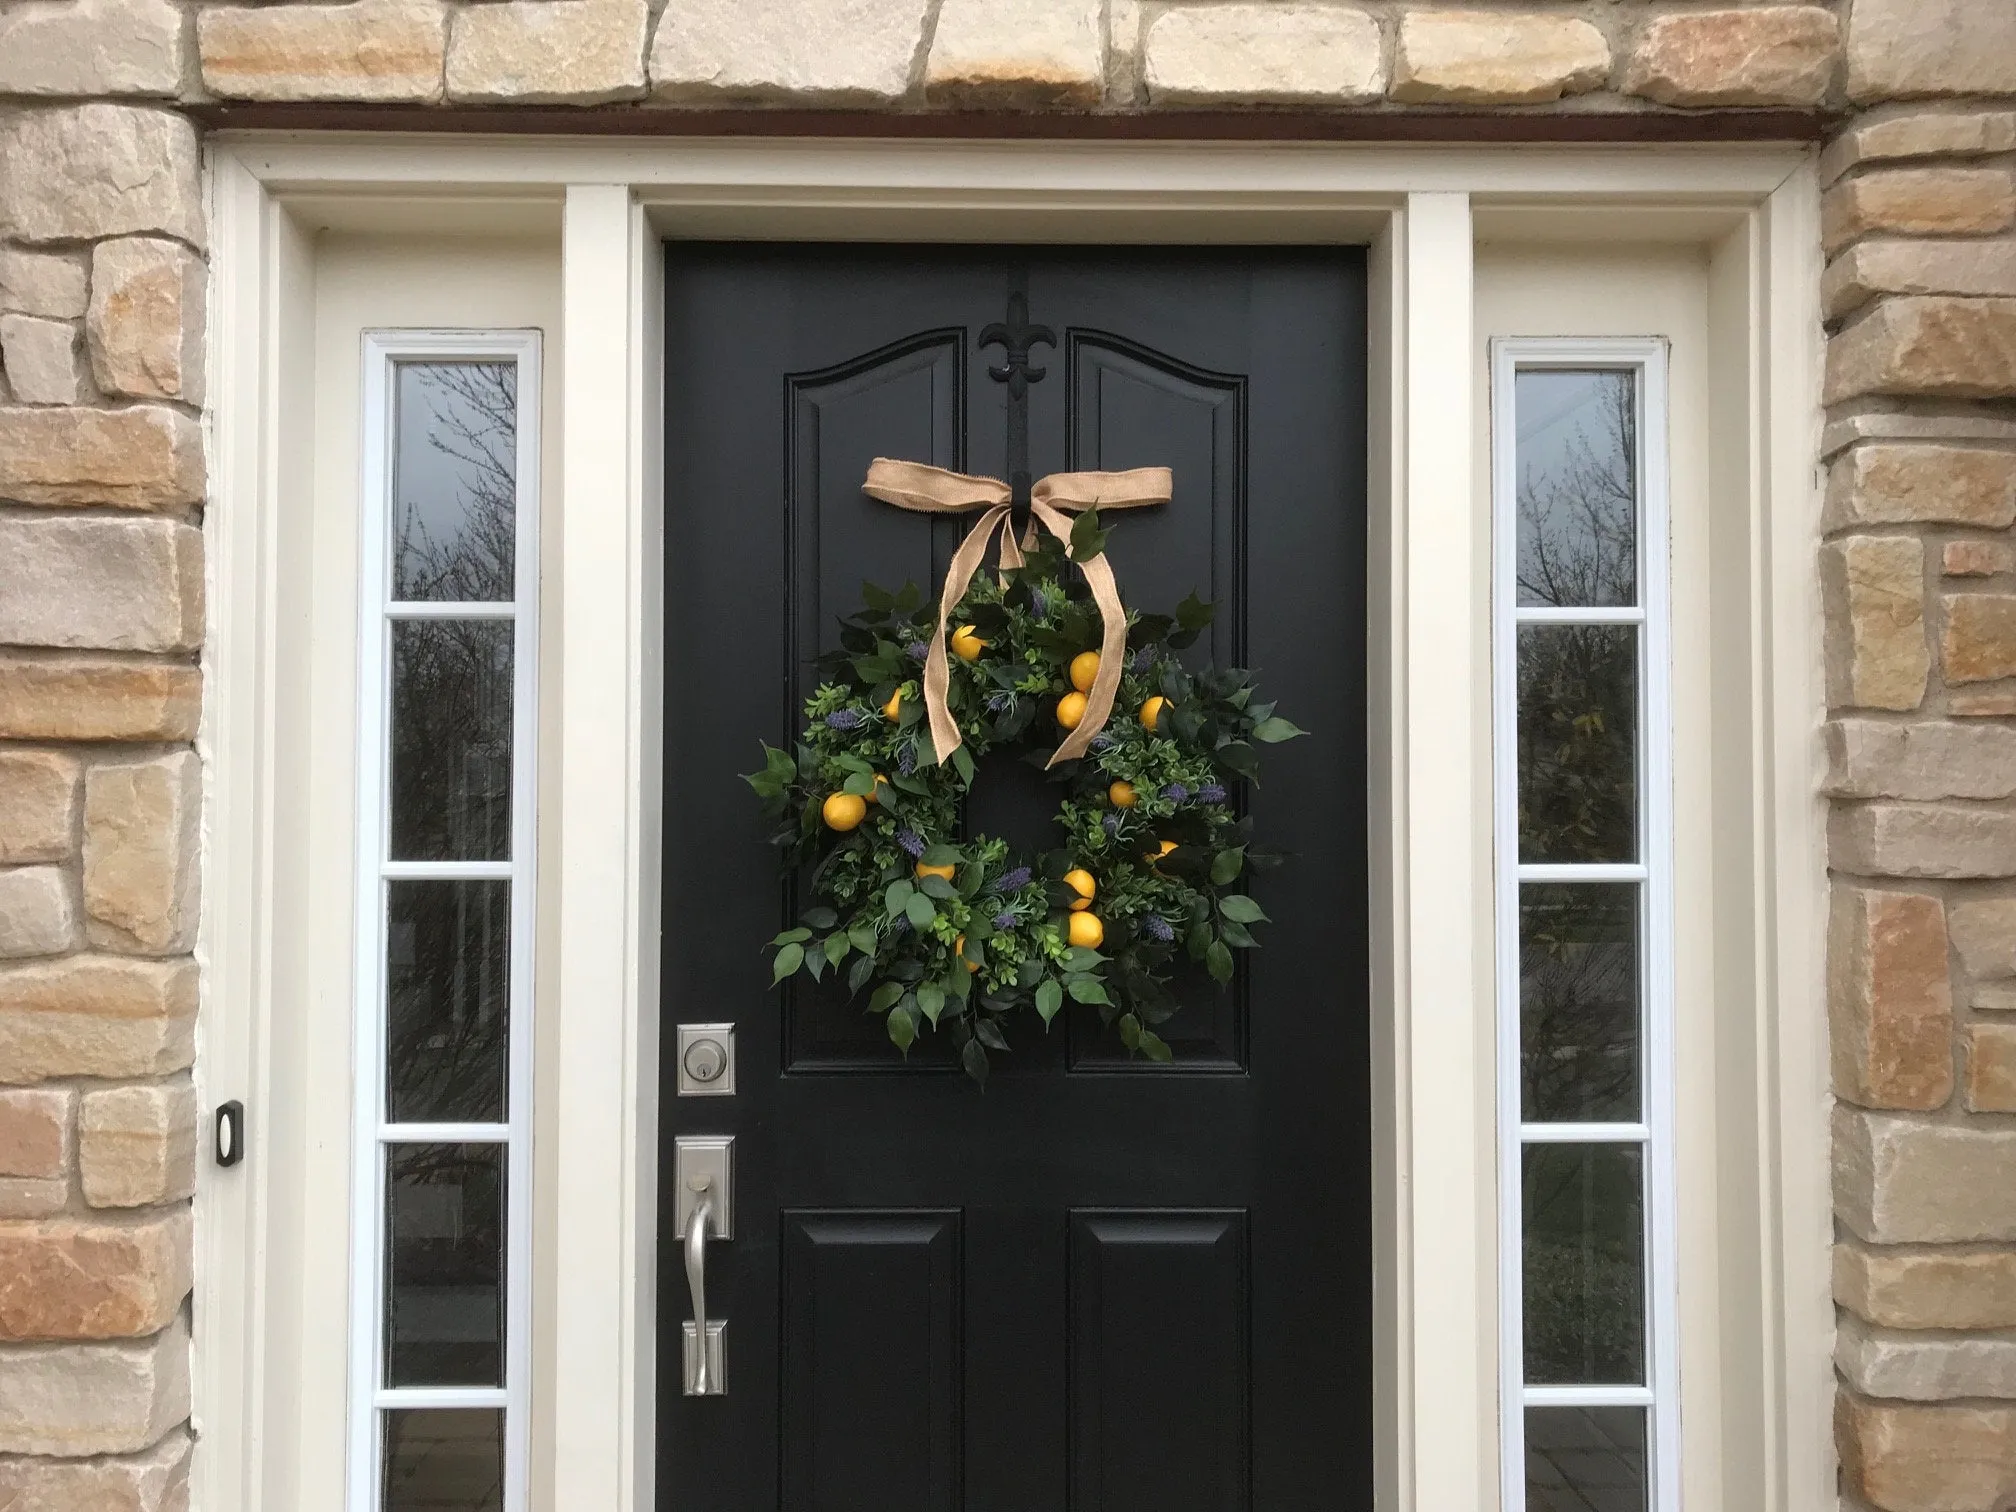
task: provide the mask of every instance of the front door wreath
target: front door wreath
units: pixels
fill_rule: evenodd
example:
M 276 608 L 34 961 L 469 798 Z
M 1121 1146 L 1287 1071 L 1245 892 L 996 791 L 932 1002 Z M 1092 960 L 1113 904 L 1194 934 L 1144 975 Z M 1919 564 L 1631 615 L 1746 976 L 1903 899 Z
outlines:
M 1187 597 L 1173 616 L 1118 611 L 1093 501 L 1052 500 L 1082 511 L 1065 527 L 1037 512 L 1049 532 L 1019 547 L 1006 535 L 1000 573 L 950 577 L 936 609 L 911 584 L 896 593 L 863 584 L 864 608 L 841 621 L 839 649 L 825 655 L 794 753 L 765 746 L 765 766 L 747 779 L 779 826 L 774 838 L 790 865 L 811 867 L 802 923 L 773 939 L 773 985 L 801 971 L 818 982 L 830 971 L 885 1020 L 890 1040 L 905 1053 L 926 1028 L 949 1033 L 969 1076 L 984 1082 L 991 1052 L 1008 1051 L 1010 1020 L 1031 1010 L 1046 1028 L 1068 1002 L 1093 1006 L 1130 1052 L 1167 1062 L 1172 1052 L 1155 1030 L 1177 1010 L 1170 980 L 1192 962 L 1223 986 L 1265 915 L 1240 882 L 1274 859 L 1252 848 L 1239 792 L 1258 777 L 1258 747 L 1304 733 L 1258 697 L 1253 674 L 1240 668 L 1186 668 L 1178 656 L 1212 620 L 1212 606 Z M 1004 749 L 1047 746 L 1062 733 L 1066 744 L 1048 770 L 1059 789 L 1056 848 L 1027 857 L 988 835 L 962 834 L 962 801 L 975 779 L 976 757 Z M 944 720 L 935 738 L 926 692 L 940 687 Z M 1083 736 L 1100 691 L 1112 712 Z M 1096 596 L 1087 579 L 1103 574 L 1108 592 Z

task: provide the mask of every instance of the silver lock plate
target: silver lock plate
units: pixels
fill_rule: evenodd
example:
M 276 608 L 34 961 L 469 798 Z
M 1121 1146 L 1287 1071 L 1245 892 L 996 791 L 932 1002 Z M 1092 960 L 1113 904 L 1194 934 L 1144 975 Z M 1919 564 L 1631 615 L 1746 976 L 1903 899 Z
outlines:
M 682 1096 L 730 1096 L 735 1092 L 734 1024 L 680 1024 L 678 1028 L 678 1062 L 677 1095 Z
M 713 1217 L 708 1230 L 710 1238 L 727 1239 L 733 1238 L 733 1178 L 732 1163 L 733 1135 L 680 1135 L 675 1139 L 675 1234 L 683 1239 L 700 1192 L 711 1188 L 714 1198 Z

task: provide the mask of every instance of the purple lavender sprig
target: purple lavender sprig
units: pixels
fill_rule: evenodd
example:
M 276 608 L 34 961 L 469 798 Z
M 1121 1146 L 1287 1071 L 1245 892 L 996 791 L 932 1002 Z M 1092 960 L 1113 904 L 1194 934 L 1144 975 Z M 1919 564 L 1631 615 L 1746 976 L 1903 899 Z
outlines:
M 989 886 L 989 891 L 1002 894 L 1013 893 L 1026 886 L 1031 879 L 1031 870 L 1025 866 L 1019 866 L 1000 875 Z
M 1221 784 L 1211 783 L 1199 788 L 1195 795 L 1198 802 L 1206 804 L 1221 804 L 1226 801 L 1227 791 Z
M 1006 930 L 1012 928 L 1017 921 L 1014 912 L 1004 910 L 994 915 L 992 921 L 993 926 L 998 930 Z
M 844 707 L 826 715 L 824 721 L 829 728 L 839 731 L 850 731 L 858 728 L 867 722 L 868 715 L 856 708 Z
M 905 649 L 908 656 L 914 661 L 921 664 L 928 658 L 928 644 L 920 639 L 908 644 Z
M 1191 795 L 1189 789 L 1183 783 L 1177 782 L 1165 786 L 1161 791 L 1161 797 L 1168 801 L 1179 804 L 1186 802 Z
M 1159 915 L 1150 914 L 1143 917 L 1141 927 L 1144 934 L 1161 943 L 1171 943 L 1175 937 L 1172 926 Z
M 920 858 L 926 848 L 923 839 L 912 829 L 906 827 L 899 829 L 895 837 L 899 846 L 913 858 Z

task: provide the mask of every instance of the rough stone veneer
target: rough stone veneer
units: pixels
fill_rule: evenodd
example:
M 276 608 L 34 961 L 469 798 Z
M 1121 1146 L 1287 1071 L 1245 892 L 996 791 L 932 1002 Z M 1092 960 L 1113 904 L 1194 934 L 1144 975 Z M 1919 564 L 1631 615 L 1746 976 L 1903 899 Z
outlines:
M 1473 0 L 358 0 L 232 5 L 189 0 L 5 0 L 0 5 L 0 1507 L 66 1512 L 166 1512 L 186 1506 L 191 1192 L 197 1179 L 194 1047 L 201 771 L 192 747 L 201 696 L 205 239 L 196 130 L 182 107 L 211 101 L 706 106 L 1152 111 L 1168 108 L 1633 112 L 1783 106 L 1839 114 L 1826 156 L 1827 508 L 1818 571 L 1828 618 L 1828 791 L 1836 802 L 1829 968 L 1837 1107 L 1839 1441 L 1845 1506 L 1895 1512 L 1992 1512 L 2016 1496 L 2016 545 L 2016 10 L 2010 0 Z

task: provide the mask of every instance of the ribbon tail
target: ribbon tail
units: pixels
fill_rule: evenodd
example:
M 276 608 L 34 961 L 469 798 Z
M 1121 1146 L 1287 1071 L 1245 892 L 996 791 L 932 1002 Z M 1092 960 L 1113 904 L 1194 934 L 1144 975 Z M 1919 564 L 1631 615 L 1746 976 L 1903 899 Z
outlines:
M 937 762 L 942 763 L 964 742 L 949 709 L 949 660 L 947 627 L 951 613 L 962 598 L 984 559 L 990 536 L 1009 518 L 1010 506 L 1004 503 L 990 506 L 962 540 L 949 565 L 941 593 L 936 629 L 927 651 L 923 693 Z
M 1052 755 L 1045 768 L 1081 757 L 1108 720 L 1121 678 L 1126 650 L 1126 615 L 1113 572 L 1103 552 L 1079 564 L 1103 619 L 1099 669 L 1087 697 L 1087 705 L 1081 720 Z M 1043 503 L 1032 501 L 1031 514 L 1069 548 L 1070 525 L 1067 516 Z

